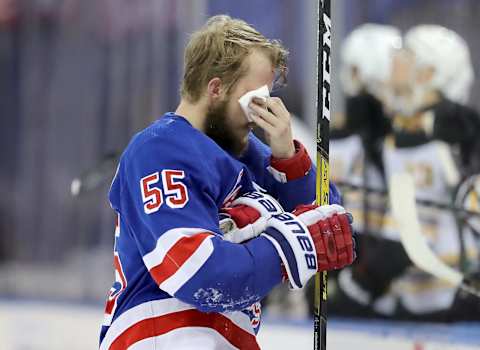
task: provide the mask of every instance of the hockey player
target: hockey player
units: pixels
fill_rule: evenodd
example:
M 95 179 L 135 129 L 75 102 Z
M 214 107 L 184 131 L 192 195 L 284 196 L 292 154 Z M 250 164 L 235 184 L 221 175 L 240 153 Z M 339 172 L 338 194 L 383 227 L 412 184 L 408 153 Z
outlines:
M 267 97 L 252 99 L 245 114 L 239 102 L 242 96 L 266 85 L 271 91 L 276 70 L 285 68 L 286 50 L 276 41 L 268 40 L 245 22 L 225 16 L 217 16 L 210 19 L 202 29 L 192 35 L 185 52 L 185 69 L 181 89 L 181 101 L 175 112 L 166 114 L 133 138 L 123 154 L 109 193 L 110 202 L 118 217 L 115 233 L 114 259 L 116 280 L 109 293 L 100 342 L 100 349 L 259 349 L 256 338 L 260 320 L 260 300 L 276 285 L 287 279 L 292 289 L 300 289 L 316 271 L 340 268 L 351 263 L 355 256 L 349 216 L 339 205 L 324 206 L 298 205 L 313 202 L 315 173 L 304 147 L 292 139 L 288 112 L 280 99 Z M 256 124 L 265 131 L 270 148 L 259 142 L 249 131 Z M 271 196 L 259 191 L 263 187 Z
M 408 62 L 413 69 L 399 85 L 394 86 L 390 107 L 395 113 L 392 135 L 385 144 L 383 154 L 386 175 L 402 172 L 409 172 L 415 177 L 417 197 L 438 201 L 451 199 L 451 189 L 457 185 L 459 179 L 457 167 L 452 158 L 450 146 L 472 143 L 473 117 L 469 109 L 460 104 L 466 101 L 472 81 L 471 65 L 466 44 L 456 33 L 439 26 L 421 26 L 408 30 L 404 41 L 406 52 L 397 63 L 406 64 L 401 71 L 408 71 Z M 436 321 L 454 320 L 458 313 L 455 307 L 456 290 L 451 286 L 413 267 L 401 247 L 395 223 L 387 219 L 376 245 L 369 244 L 368 251 L 373 253 L 363 254 L 361 269 L 355 268 L 350 276 L 341 271 L 340 284 L 355 287 L 357 301 L 374 315 L 382 314 L 391 317 L 413 320 Z M 422 224 L 422 231 L 435 253 L 448 264 L 460 268 L 462 252 L 470 261 L 476 261 L 478 254 L 471 234 L 465 234 L 460 242 L 455 220 L 451 213 L 430 208 L 419 208 L 419 217 Z M 374 275 L 380 278 L 370 278 Z
M 390 132 L 390 123 L 384 103 L 390 97 L 387 93 L 391 78 L 394 60 L 402 44 L 401 32 L 395 27 L 370 23 L 359 26 L 347 36 L 342 46 L 342 64 L 341 73 L 343 90 L 346 94 L 346 104 L 345 123 L 342 128 L 334 132 L 330 147 L 330 155 L 332 167 L 332 176 L 335 181 L 341 181 L 378 189 L 385 189 L 384 171 L 382 159 L 382 148 L 385 135 Z M 387 264 L 376 264 L 376 270 L 365 269 L 365 265 L 369 263 L 369 255 L 378 256 L 383 252 L 375 251 L 378 244 L 376 236 L 382 229 L 386 204 L 385 198 L 365 191 L 345 191 L 344 204 L 356 216 L 355 229 L 362 233 L 358 239 L 365 243 L 358 245 L 363 248 L 359 261 L 352 268 L 343 269 L 338 276 L 336 292 L 331 295 L 329 309 L 332 313 L 364 317 L 368 314 L 370 296 L 365 297 L 366 294 L 382 288 L 384 272 L 380 270 Z M 362 274 L 379 284 L 368 286 L 369 291 L 363 291 L 361 286 L 354 279 Z
M 462 105 L 466 102 L 473 77 L 467 45 L 458 35 L 443 27 L 422 25 L 411 29 L 405 36 L 406 53 L 401 51 L 394 57 L 391 83 L 388 87 L 385 102 L 388 110 L 396 113 L 393 122 L 393 134 L 384 148 L 383 155 L 386 174 L 408 171 L 415 175 L 418 197 L 441 201 L 451 198 L 451 189 L 457 184 L 459 177 L 448 146 L 438 139 L 462 148 L 463 165 L 473 165 L 469 147 L 474 141 L 472 137 L 476 117 L 472 110 Z M 418 320 L 443 321 L 455 319 L 459 313 L 455 306 L 455 289 L 428 275 L 413 268 L 400 243 L 394 222 L 387 217 L 383 221 L 381 234 L 377 236 L 362 236 L 361 245 L 366 247 L 357 266 L 340 271 L 339 290 L 349 295 L 341 301 L 341 310 L 360 315 L 395 317 Z M 477 254 L 471 233 L 463 235 L 464 251 L 458 237 L 455 221 L 452 214 L 432 209 L 420 209 L 419 215 L 430 244 L 437 254 L 448 263 L 459 267 L 462 253 L 471 261 L 476 259 Z
M 399 114 L 412 117 L 421 126 L 413 136 L 420 143 L 426 140 L 441 140 L 452 146 L 454 152 L 457 156 L 462 178 L 473 173 L 480 172 L 480 143 L 477 136 L 480 131 L 480 115 L 474 110 L 466 106 L 473 83 L 474 75 L 468 44 L 454 31 L 438 25 L 419 25 L 409 30 L 405 35 L 405 47 L 407 52 L 412 55 L 414 69 L 411 74 L 410 88 L 402 100 L 402 104 L 398 110 Z
M 412 56 L 414 64 L 414 68 L 411 78 L 411 93 L 409 101 L 405 106 L 411 117 L 407 119 L 398 118 L 405 127 L 397 125 L 396 129 L 404 129 L 410 125 L 417 125 L 407 133 L 401 132 L 400 138 L 404 139 L 404 146 L 413 144 L 418 148 L 425 148 L 434 141 L 442 141 L 447 143 L 455 161 L 448 167 L 444 157 L 438 157 L 438 162 L 445 171 L 446 187 L 445 195 L 439 197 L 451 199 L 451 189 L 457 187 L 460 179 L 464 180 L 457 193 L 462 198 L 461 192 L 470 187 L 471 191 L 467 203 L 456 203 L 460 206 L 475 203 L 475 187 L 471 186 L 480 172 L 480 117 L 478 112 L 467 106 L 474 77 L 473 69 L 468 45 L 457 33 L 444 27 L 436 25 L 420 25 L 408 31 L 405 36 L 405 47 Z M 472 279 L 478 279 L 478 248 L 472 236 L 474 232 L 469 226 L 476 218 L 468 218 L 465 225 L 440 224 L 441 230 L 436 241 L 430 238 L 430 242 L 440 256 L 447 255 L 440 245 L 449 246 L 450 262 L 454 262 L 464 273 L 472 275 Z M 404 311 L 407 317 L 435 317 L 440 313 L 425 315 L 415 305 L 415 294 L 418 302 L 428 307 L 445 308 L 440 311 L 448 320 L 479 320 L 478 302 L 475 298 L 460 292 L 456 294 L 452 303 L 452 288 L 448 293 L 448 301 L 439 301 L 438 296 L 442 292 L 439 287 L 435 293 L 433 284 L 426 291 L 428 303 L 418 299 L 419 293 L 409 293 L 414 295 L 407 296 L 411 301 L 403 300 L 403 304 L 409 304 Z M 459 176 L 452 176 L 453 170 L 458 167 Z M 447 245 L 449 235 L 454 242 Z M 446 217 L 450 214 L 444 213 L 438 218 Z
M 385 112 L 384 103 L 387 97 L 386 92 L 390 80 L 393 62 L 396 53 L 401 47 L 402 41 L 400 31 L 392 26 L 368 23 L 358 27 L 347 36 L 343 44 L 341 53 L 342 61 L 341 76 L 342 86 L 346 96 L 346 102 L 345 123 L 339 131 L 331 132 L 336 139 L 343 139 L 352 135 L 356 135 L 362 143 L 358 149 L 363 149 L 366 153 L 368 160 L 380 174 L 384 171 L 381 162 L 381 149 L 384 136 L 390 131 L 390 124 Z
M 384 188 L 383 169 L 381 151 L 384 137 L 390 130 L 390 120 L 387 116 L 384 106 L 385 92 L 390 79 L 394 56 L 401 46 L 401 36 L 399 30 L 391 26 L 375 24 L 364 24 L 352 31 L 346 38 L 342 46 L 342 64 L 341 73 L 343 89 L 347 96 L 346 103 L 345 124 L 339 129 L 332 131 L 331 153 L 332 169 L 332 175 L 335 180 L 348 182 L 378 188 Z M 361 212 L 366 202 L 358 193 L 345 196 L 349 209 Z M 364 215 L 356 215 L 356 229 L 363 231 L 369 229 L 363 227 L 362 219 Z M 369 50 L 364 49 L 368 46 Z

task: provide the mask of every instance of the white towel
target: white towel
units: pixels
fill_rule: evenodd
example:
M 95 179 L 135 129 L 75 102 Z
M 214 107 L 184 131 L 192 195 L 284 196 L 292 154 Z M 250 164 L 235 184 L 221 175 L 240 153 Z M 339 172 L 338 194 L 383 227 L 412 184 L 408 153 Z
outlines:
M 241 107 L 245 114 L 247 119 L 249 122 L 253 122 L 251 115 L 255 113 L 253 111 L 249 106 L 250 103 L 254 97 L 262 99 L 264 102 L 269 96 L 270 98 L 269 90 L 267 85 L 265 85 L 255 90 L 250 91 L 245 94 L 238 100 L 241 106 Z

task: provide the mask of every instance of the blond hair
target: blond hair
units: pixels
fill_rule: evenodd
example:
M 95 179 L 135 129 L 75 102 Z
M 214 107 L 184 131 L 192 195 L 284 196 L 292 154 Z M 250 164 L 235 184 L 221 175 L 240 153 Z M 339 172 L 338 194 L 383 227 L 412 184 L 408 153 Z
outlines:
M 251 26 L 242 20 L 234 19 L 225 15 L 219 15 L 210 18 L 204 26 L 192 35 L 186 48 L 185 53 L 184 74 L 181 86 L 181 96 L 192 102 L 198 102 L 206 86 L 211 79 L 217 77 L 221 79 L 228 94 L 235 84 L 248 70 L 244 62 L 245 58 L 255 49 L 263 50 L 270 59 L 275 69 L 279 72 L 282 79 L 286 79 L 286 64 L 288 52 L 278 40 L 269 40 Z

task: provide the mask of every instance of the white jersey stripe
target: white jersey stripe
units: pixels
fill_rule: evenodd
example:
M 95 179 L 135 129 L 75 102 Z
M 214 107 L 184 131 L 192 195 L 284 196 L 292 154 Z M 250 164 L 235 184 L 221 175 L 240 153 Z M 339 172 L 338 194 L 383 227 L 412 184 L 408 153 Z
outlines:
M 244 330 L 254 336 L 256 336 L 249 317 L 248 315 L 240 311 L 237 311 L 233 312 L 229 312 L 221 313 L 221 314 L 229 319 L 236 325 Z
M 176 228 L 167 231 L 161 235 L 157 241 L 156 247 L 150 252 L 143 256 L 143 260 L 148 270 L 162 263 L 167 253 L 175 244 L 179 240 L 184 237 L 188 237 L 203 232 L 210 232 L 204 229 L 198 228 Z
M 107 350 L 109 347 L 117 337 L 134 324 L 145 319 L 163 315 L 174 312 L 194 309 L 194 307 L 173 298 L 169 299 L 159 300 L 143 303 L 132 308 L 121 314 L 112 324 L 108 330 L 102 343 L 100 349 L 103 350 Z
M 130 346 L 128 350 L 169 350 L 173 349 L 178 350 L 210 350 L 214 349 L 219 350 L 236 350 L 237 348 L 231 345 L 224 337 L 214 330 L 212 329 L 200 327 L 190 327 L 188 328 L 180 328 L 160 336 L 145 339 Z
M 211 240 L 212 236 L 206 238 L 195 251 L 179 268 L 173 275 L 160 284 L 160 288 L 168 293 L 173 296 L 188 280 L 194 276 L 196 272 L 200 269 L 210 256 L 214 250 L 212 241 Z
M 100 350 L 108 350 L 111 345 L 121 334 L 134 325 L 146 319 L 165 315 L 176 312 L 195 309 L 193 306 L 182 302 L 174 298 L 157 300 L 140 304 L 126 311 L 113 321 L 112 325 L 110 326 L 100 347 Z M 244 313 L 240 311 L 221 313 L 236 325 L 253 336 L 255 335 L 248 316 Z M 184 330 L 199 329 L 199 327 L 183 327 Z M 172 331 L 156 338 L 162 337 L 173 332 Z M 219 337 L 223 338 L 220 334 Z

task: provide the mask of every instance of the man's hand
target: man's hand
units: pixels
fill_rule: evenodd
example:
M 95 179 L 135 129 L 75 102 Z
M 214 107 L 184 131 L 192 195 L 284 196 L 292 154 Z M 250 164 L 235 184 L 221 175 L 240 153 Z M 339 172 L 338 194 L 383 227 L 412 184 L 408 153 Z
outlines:
M 334 204 L 321 206 L 313 205 L 300 205 L 292 212 L 307 226 L 315 245 L 319 267 L 319 271 L 337 269 L 339 269 L 351 264 L 356 257 L 356 245 L 353 230 L 351 226 L 353 218 L 342 206 Z
M 262 235 L 271 242 L 281 258 L 288 279 L 292 289 L 301 289 L 316 272 L 328 270 L 339 269 L 352 263 L 356 257 L 355 244 L 352 236 L 351 217 L 340 205 L 328 205 L 319 207 L 315 205 L 299 206 L 293 213 L 286 213 L 275 215 L 267 221 L 267 228 Z
M 279 159 L 287 159 L 292 157 L 295 153 L 295 147 L 293 141 L 291 126 L 291 116 L 280 98 L 276 97 L 268 97 L 265 102 L 260 99 L 253 99 L 249 106 L 256 114 L 252 114 L 252 118 L 256 125 L 263 129 L 268 143 L 272 151 L 272 156 Z
M 222 208 L 219 214 L 220 222 L 220 228 L 224 235 L 224 240 L 236 243 L 241 243 L 258 236 L 265 230 L 268 219 L 277 214 L 283 213 L 283 208 L 274 198 L 267 194 L 255 191 L 244 194 L 235 200 L 229 207 Z

